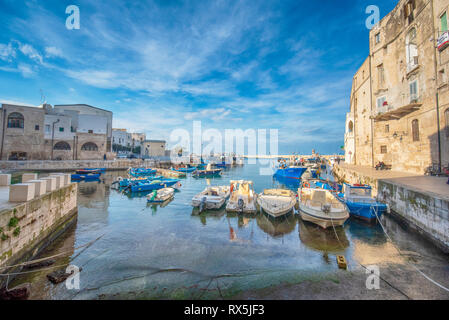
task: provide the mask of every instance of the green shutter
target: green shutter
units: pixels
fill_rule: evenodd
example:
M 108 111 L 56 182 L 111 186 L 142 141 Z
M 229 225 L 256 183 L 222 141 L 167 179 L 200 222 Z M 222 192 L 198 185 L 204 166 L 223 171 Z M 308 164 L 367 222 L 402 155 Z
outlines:
M 447 25 L 447 17 L 446 12 L 441 16 L 440 20 L 441 18 L 441 31 L 443 32 L 448 30 Z

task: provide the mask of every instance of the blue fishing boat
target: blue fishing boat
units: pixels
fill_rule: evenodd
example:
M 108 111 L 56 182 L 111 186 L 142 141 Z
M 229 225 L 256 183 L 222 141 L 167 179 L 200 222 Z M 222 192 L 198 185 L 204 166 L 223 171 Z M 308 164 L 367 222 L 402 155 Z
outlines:
M 132 192 L 138 192 L 147 191 L 158 190 L 160 189 L 169 187 L 178 188 L 181 186 L 180 181 L 176 179 L 164 179 L 162 180 L 154 180 L 150 182 L 145 183 L 139 182 L 129 186 L 128 189 Z
M 128 178 L 119 179 L 118 182 L 120 187 L 126 187 L 130 185 L 131 184 L 138 183 L 136 182 L 148 183 L 154 180 L 161 180 L 165 178 L 162 176 L 153 176 L 151 177 L 145 177 L 128 179 Z
M 348 208 L 351 215 L 358 218 L 371 222 L 375 222 L 379 218 L 388 210 L 388 206 L 386 204 L 378 202 L 372 195 L 372 190 L 371 186 L 367 185 L 355 184 L 351 185 L 345 183 L 343 187 L 344 192 L 338 194 L 339 199 L 346 204 Z
M 85 168 L 82 170 L 92 170 L 96 171 L 105 172 L 106 170 L 106 168 Z
M 86 181 L 97 180 L 100 178 L 101 174 L 99 173 L 90 173 L 86 174 L 72 174 L 71 176 L 71 180 L 74 181 L 82 181 L 82 180 Z
M 196 170 L 198 168 L 194 167 L 190 167 L 186 168 L 183 168 L 171 169 L 178 172 L 180 172 L 190 173 Z
M 134 177 L 143 177 L 152 175 L 156 173 L 158 171 L 155 169 L 148 168 L 150 169 L 142 168 L 131 168 L 127 170 L 129 174 L 130 175 Z
M 87 174 L 100 174 L 101 176 L 101 170 L 99 169 L 80 169 L 75 171 L 77 175 L 78 174 L 84 175 Z
M 308 168 L 307 167 L 297 166 L 289 166 L 285 167 L 279 167 L 274 174 L 274 176 L 278 176 L 288 178 L 296 179 L 300 179 L 301 177 Z

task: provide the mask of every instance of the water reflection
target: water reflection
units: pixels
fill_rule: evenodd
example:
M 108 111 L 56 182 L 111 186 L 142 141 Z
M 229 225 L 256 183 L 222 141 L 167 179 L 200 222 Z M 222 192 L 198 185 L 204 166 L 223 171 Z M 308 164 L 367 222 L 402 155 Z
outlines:
M 273 184 L 275 187 L 284 188 L 290 189 L 296 192 L 300 185 L 300 179 L 295 179 L 286 177 L 278 176 L 273 176 Z
M 205 210 L 201 212 L 200 213 L 199 208 L 195 207 L 192 210 L 192 211 L 191 215 L 194 217 L 199 218 L 201 222 L 203 225 L 207 225 L 207 220 L 220 220 L 226 213 L 225 206 L 221 206 L 223 207 L 217 210 Z
M 324 229 L 314 224 L 302 221 L 303 220 L 299 219 L 299 237 L 301 240 L 308 248 L 325 253 L 335 254 L 344 252 L 349 246 L 349 242 L 346 235 L 344 228 L 340 227 L 335 228 L 335 232 L 333 228 Z
M 279 218 L 275 219 L 270 217 L 264 213 L 260 213 L 256 219 L 258 227 L 262 230 L 267 234 L 275 238 L 281 237 L 294 231 L 296 226 L 297 220 L 294 214 L 289 214 Z

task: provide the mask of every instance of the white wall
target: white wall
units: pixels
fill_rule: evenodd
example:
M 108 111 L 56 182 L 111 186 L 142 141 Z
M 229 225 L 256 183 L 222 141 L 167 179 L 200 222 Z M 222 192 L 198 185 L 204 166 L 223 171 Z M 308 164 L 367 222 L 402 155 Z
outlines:
M 46 114 L 44 118 L 44 139 L 51 139 L 52 135 L 53 123 L 59 119 L 59 122 L 54 124 L 54 140 L 72 140 L 75 134 L 74 132 L 71 132 L 72 120 L 70 116 L 60 115 Z M 63 128 L 63 131 L 60 131 L 60 128 Z
M 96 134 L 107 134 L 108 130 L 108 119 L 105 117 L 97 115 L 82 114 L 78 114 L 78 125 L 77 132 L 84 133 L 89 133 L 89 130 L 91 130 Z

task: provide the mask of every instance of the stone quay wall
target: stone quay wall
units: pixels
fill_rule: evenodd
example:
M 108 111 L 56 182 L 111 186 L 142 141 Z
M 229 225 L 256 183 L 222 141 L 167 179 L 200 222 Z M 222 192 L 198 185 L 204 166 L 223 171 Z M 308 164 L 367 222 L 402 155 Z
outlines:
M 8 269 L 1 269 L 1 267 L 14 265 L 33 258 L 49 243 L 63 232 L 76 221 L 78 184 L 71 183 L 63 187 L 44 194 L 29 201 L 20 203 L 9 207 L 0 211 L 0 267 L 1 273 L 12 272 L 18 268 Z M 5 283 L 6 277 L 0 277 L 0 288 Z
M 86 168 L 105 168 L 108 170 L 125 170 L 131 167 L 152 167 L 169 168 L 172 164 L 168 161 L 160 161 L 149 159 L 144 160 L 140 159 L 122 159 L 118 160 L 68 160 L 54 161 L 46 160 L 24 161 L 0 161 L 0 170 L 7 171 L 71 171 Z
M 418 233 L 430 241 L 444 252 L 449 254 L 449 199 L 434 193 L 416 189 L 409 185 L 403 185 L 398 182 L 385 179 L 377 179 L 370 176 L 348 168 L 344 168 L 334 164 L 333 171 L 337 180 L 341 182 L 354 183 L 360 183 L 370 185 L 373 189 L 373 193 L 379 201 L 387 203 L 390 208 L 390 215 L 401 220 L 410 228 Z
M 431 195 L 417 190 L 412 190 L 410 187 L 384 180 L 378 180 L 378 199 L 389 204 L 392 213 L 407 223 L 407 225 L 432 242 L 444 252 L 449 254 L 449 200 L 434 194 Z

